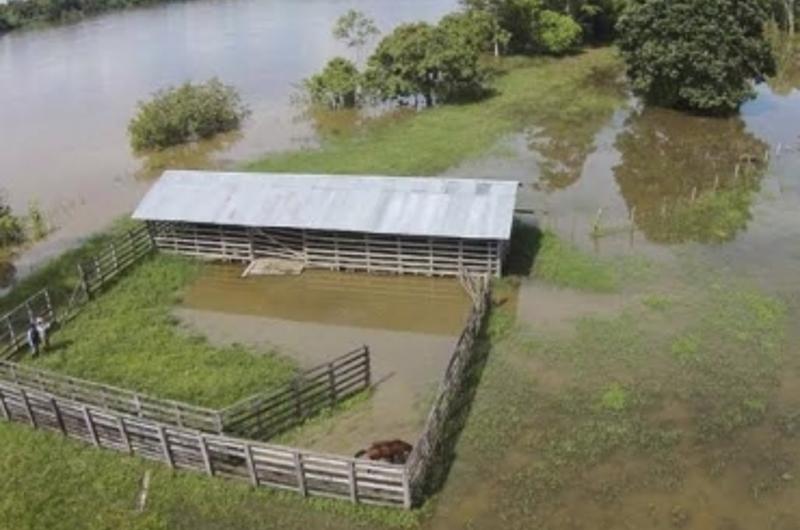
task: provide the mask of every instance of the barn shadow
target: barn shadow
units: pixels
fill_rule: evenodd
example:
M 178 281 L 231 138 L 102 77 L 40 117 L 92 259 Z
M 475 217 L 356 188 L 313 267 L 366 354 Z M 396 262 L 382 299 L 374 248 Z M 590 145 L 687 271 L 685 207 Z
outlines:
M 505 262 L 504 271 L 504 276 L 526 277 L 531 275 L 535 261 L 541 247 L 542 233 L 541 229 L 531 220 L 521 219 L 516 219 L 513 225 L 510 243 L 509 253 Z

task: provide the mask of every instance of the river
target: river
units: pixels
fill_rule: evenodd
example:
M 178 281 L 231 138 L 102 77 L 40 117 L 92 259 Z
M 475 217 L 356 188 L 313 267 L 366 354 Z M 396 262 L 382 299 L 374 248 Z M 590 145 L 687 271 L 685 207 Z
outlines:
M 24 213 L 30 201 L 37 201 L 57 230 L 50 238 L 21 255 L 16 265 L 20 274 L 131 210 L 147 186 L 153 171 L 147 171 L 147 164 L 228 165 L 268 152 L 315 143 L 315 134 L 291 103 L 297 84 L 337 54 L 355 55 L 330 35 L 334 20 L 349 8 L 357 8 L 375 19 L 383 33 L 403 21 L 435 20 L 455 7 L 457 0 L 332 0 L 199 0 L 110 13 L 73 24 L 9 34 L 0 38 L 0 184 L 13 209 Z M 135 158 L 129 147 L 126 128 L 139 102 L 158 89 L 188 81 L 202 81 L 215 76 L 236 87 L 253 112 L 241 132 L 195 149 L 179 151 L 166 160 L 151 161 Z

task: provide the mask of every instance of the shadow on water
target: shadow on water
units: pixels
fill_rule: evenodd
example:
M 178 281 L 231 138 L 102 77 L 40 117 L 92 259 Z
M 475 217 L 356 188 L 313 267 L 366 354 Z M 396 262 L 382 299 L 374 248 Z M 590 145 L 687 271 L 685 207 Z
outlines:
M 614 144 L 621 155 L 621 161 L 614 169 L 615 178 L 628 209 L 635 212 L 635 224 L 651 242 L 668 244 L 688 242 L 719 243 L 731 240 L 746 227 L 751 218 L 751 209 L 768 164 L 769 146 L 747 130 L 745 123 L 740 119 L 721 119 L 696 117 L 661 109 L 647 109 L 631 114 Z

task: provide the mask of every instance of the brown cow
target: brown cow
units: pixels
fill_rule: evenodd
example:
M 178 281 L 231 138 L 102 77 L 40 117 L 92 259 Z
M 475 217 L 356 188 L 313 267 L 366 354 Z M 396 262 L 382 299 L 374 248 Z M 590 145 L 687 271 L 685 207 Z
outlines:
M 405 464 L 413 448 L 411 445 L 401 440 L 396 440 L 373 442 L 369 448 L 358 451 L 355 455 L 356 458 L 365 458 L 375 461 L 382 461 L 397 464 Z

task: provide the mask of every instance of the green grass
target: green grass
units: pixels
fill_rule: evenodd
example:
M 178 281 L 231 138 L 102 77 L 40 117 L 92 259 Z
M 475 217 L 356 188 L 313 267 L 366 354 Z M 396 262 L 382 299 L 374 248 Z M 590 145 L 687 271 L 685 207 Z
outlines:
M 365 528 L 406 528 L 415 526 L 418 515 L 400 510 L 358 507 L 341 502 L 318 499 L 304 500 L 297 495 L 261 489 L 253 490 L 247 484 L 216 479 L 196 474 L 173 472 L 162 465 L 106 451 L 100 451 L 75 441 L 63 439 L 60 435 L 31 430 L 27 425 L 0 423 L 0 473 L 3 477 L 4 491 L 0 499 L 0 530 L 211 530 L 315 528 L 334 530 Z M 142 513 L 135 510 L 141 481 L 146 469 L 152 472 L 146 509 Z
M 490 150 L 503 135 L 518 131 L 531 122 L 552 123 L 555 130 L 568 129 L 570 125 L 598 114 L 606 115 L 623 100 L 617 86 L 602 83 L 618 78 L 621 66 L 612 48 L 587 50 L 579 55 L 561 59 L 507 59 L 495 65 L 502 72 L 494 84 L 496 95 L 482 102 L 445 106 L 416 113 L 403 113 L 394 120 L 381 119 L 377 123 L 328 139 L 320 149 L 310 149 L 276 154 L 250 164 L 245 167 L 251 171 L 310 172 L 347 174 L 433 175 Z
M 534 263 L 534 277 L 558 286 L 598 292 L 613 292 L 619 289 L 620 279 L 616 268 L 611 263 L 592 256 L 584 252 L 573 245 L 557 237 L 554 233 L 547 231 L 542 234 L 539 250 Z
M 190 335 L 178 328 L 170 312 L 179 299 L 180 292 L 197 274 L 201 265 L 193 261 L 158 255 L 137 265 L 115 285 L 86 306 L 76 318 L 53 336 L 51 351 L 31 362 L 37 366 L 76 376 L 137 390 L 160 397 L 177 399 L 199 405 L 222 407 L 247 396 L 288 380 L 294 371 L 292 363 L 277 356 L 275 352 L 255 352 L 239 346 L 220 348 L 212 347 L 204 338 Z

